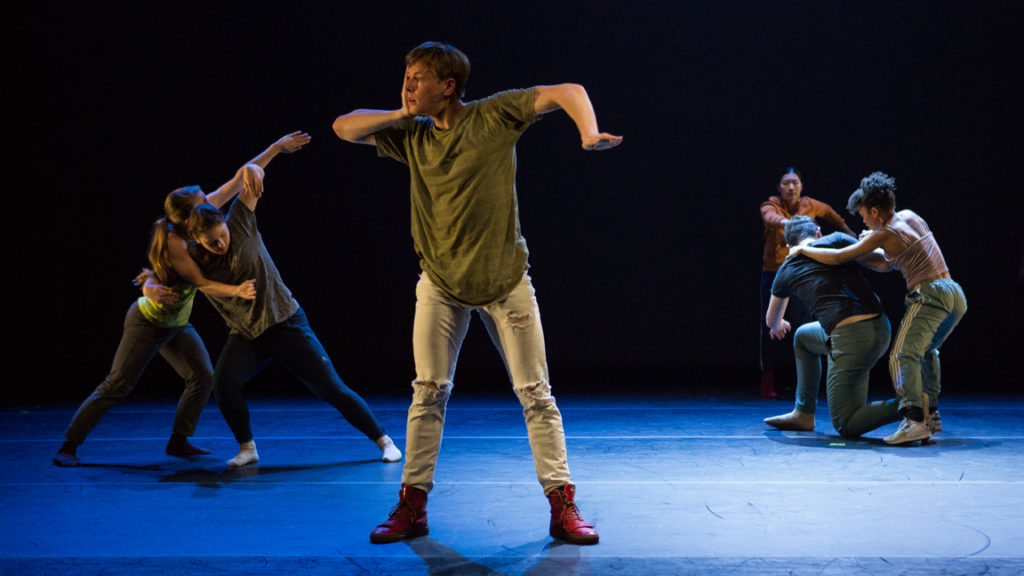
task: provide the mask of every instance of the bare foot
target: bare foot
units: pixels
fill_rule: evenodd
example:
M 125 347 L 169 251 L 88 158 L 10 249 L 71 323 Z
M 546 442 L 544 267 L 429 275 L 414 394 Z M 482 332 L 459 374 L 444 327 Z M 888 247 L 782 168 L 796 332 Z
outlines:
M 61 451 L 52 459 L 53 463 L 57 466 L 64 467 L 77 467 L 81 465 L 81 462 L 74 453 L 72 453 Z
M 794 409 L 792 412 L 764 419 L 764 423 L 781 430 L 808 431 L 813 431 L 815 426 L 815 417 L 813 413 L 804 412 Z
M 173 434 L 168 443 L 165 450 L 166 454 L 178 457 L 187 457 L 212 454 L 209 450 L 204 449 L 194 446 L 188 441 L 187 437 L 176 434 Z

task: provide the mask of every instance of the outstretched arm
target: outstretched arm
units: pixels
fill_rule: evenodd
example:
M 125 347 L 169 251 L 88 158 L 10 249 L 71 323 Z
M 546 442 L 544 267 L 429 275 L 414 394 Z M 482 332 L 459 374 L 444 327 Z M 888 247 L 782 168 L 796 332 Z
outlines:
M 823 207 L 827 210 L 823 217 L 838 229 L 847 234 L 854 237 L 857 235 L 848 226 L 843 218 L 829 205 L 822 203 Z
M 216 282 L 205 278 L 202 274 L 198 266 L 188 253 L 185 241 L 173 234 L 168 240 L 168 253 L 175 272 L 187 282 L 196 286 L 205 294 L 212 296 L 237 297 L 251 300 L 255 298 L 256 292 L 254 279 L 246 281 L 236 286 Z
M 879 272 L 886 272 L 892 270 L 891 265 L 881 249 L 876 249 L 856 259 L 857 263 L 861 265 Z
M 582 147 L 587 150 L 602 150 L 612 148 L 619 145 L 624 138 L 599 131 L 595 113 L 589 97 L 584 87 L 578 84 L 569 83 L 549 86 L 536 86 L 534 89 L 536 93 L 534 108 L 535 114 L 544 114 L 559 109 L 563 109 L 575 123 L 580 133 Z
M 788 221 L 788 219 L 783 216 L 778 206 L 770 202 L 763 202 L 760 208 L 762 221 L 767 228 L 783 228 Z
M 853 260 L 859 259 L 881 247 L 888 231 L 882 230 L 865 237 L 854 244 L 838 249 L 815 247 L 805 245 L 790 248 L 788 258 L 803 254 L 821 263 L 832 265 L 844 264 Z
M 301 131 L 296 131 L 282 137 L 236 171 L 232 179 L 222 185 L 215 191 L 207 196 L 207 201 L 216 207 L 221 208 L 244 188 L 258 188 L 258 192 L 262 194 L 262 176 L 258 179 L 252 170 L 246 170 L 247 166 L 254 165 L 263 169 L 280 153 L 291 153 L 299 150 L 311 140 L 309 135 Z

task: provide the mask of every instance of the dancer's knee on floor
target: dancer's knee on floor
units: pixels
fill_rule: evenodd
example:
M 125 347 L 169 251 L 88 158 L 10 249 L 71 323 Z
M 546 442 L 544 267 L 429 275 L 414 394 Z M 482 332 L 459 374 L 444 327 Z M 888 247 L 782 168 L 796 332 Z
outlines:
M 848 427 L 849 420 L 845 418 L 843 419 L 833 419 L 832 424 L 841 437 L 851 439 L 859 438 L 863 434 L 859 431 L 853 430 Z

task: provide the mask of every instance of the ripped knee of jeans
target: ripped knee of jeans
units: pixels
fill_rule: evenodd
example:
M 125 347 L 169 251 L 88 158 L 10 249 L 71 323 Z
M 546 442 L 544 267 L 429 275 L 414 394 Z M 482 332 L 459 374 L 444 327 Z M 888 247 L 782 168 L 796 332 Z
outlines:
M 534 316 L 529 311 L 521 314 L 514 312 L 509 312 L 505 318 L 507 325 L 514 330 L 528 328 L 534 323 Z
M 425 380 L 417 380 L 412 382 L 413 392 L 413 404 L 424 405 L 446 404 L 447 400 L 450 395 L 453 385 L 450 381 L 441 382 Z
M 545 380 L 529 385 L 515 388 L 514 390 L 525 411 L 539 409 L 543 409 L 554 405 L 555 400 L 551 393 L 551 387 Z

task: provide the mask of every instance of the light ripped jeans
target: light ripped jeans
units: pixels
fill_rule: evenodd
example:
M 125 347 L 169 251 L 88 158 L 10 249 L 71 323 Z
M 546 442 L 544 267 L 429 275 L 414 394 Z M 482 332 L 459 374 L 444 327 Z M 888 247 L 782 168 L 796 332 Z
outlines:
M 545 493 L 569 483 L 570 479 L 561 415 L 550 389 L 543 334 L 538 305 L 530 278 L 526 275 L 504 299 L 476 308 L 467 307 L 455 302 L 422 273 L 416 289 L 417 300 L 413 332 L 413 345 L 416 370 L 412 402 L 408 412 L 406 450 L 402 484 L 429 492 L 433 487 L 434 473 L 441 442 L 447 401 L 450 397 L 458 355 L 469 326 L 472 310 L 477 311 L 504 362 L 518 399 L 522 405 L 538 479 Z

